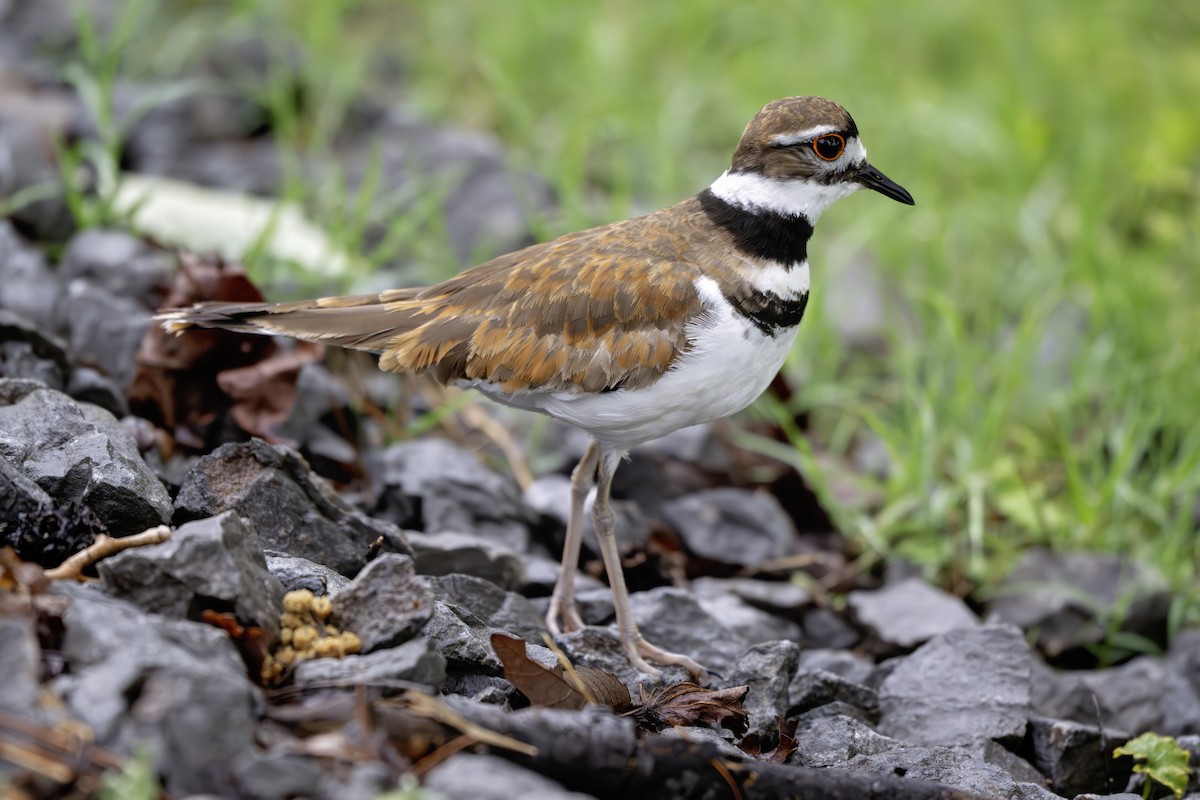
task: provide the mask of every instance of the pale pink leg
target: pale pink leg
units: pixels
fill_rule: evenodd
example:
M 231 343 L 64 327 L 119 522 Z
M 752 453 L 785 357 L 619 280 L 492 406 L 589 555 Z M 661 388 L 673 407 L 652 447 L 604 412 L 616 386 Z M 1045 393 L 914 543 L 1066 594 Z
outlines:
M 600 452 L 600 445 L 593 439 L 572 473 L 571 480 L 572 496 L 559 576 L 553 591 L 546 619 L 549 630 L 555 634 L 577 630 L 584 627 L 574 597 L 574 581 L 577 570 L 582 539 L 583 509 L 587 494 L 595 482 Z M 560 616 L 563 624 L 559 627 Z

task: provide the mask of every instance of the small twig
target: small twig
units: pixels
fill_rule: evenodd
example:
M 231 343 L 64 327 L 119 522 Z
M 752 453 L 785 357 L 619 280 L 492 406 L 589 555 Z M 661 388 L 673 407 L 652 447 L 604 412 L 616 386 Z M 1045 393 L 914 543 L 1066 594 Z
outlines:
M 446 725 L 474 739 L 480 743 L 533 757 L 537 757 L 538 749 L 532 745 L 509 736 L 488 729 L 467 719 L 434 697 L 416 692 L 409 692 L 399 699 L 413 712 Z
M 79 581 L 84 581 L 83 570 L 102 559 L 128 548 L 158 544 L 166 541 L 171 538 L 172 532 L 169 526 L 161 525 L 138 534 L 114 539 L 105 534 L 99 534 L 90 546 L 74 554 L 57 567 L 45 571 L 45 576 L 50 580 L 73 579 Z
M 428 771 L 460 751 L 477 743 L 473 737 L 466 735 L 460 735 L 436 749 L 431 753 L 417 761 L 412 767 L 412 773 L 417 779 L 422 779 Z

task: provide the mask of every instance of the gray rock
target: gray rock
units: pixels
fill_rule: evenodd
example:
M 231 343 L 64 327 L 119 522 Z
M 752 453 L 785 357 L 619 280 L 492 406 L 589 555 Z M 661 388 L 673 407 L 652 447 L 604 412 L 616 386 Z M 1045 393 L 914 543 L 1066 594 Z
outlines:
M 1120 630 L 1158 640 L 1166 629 L 1166 617 L 1171 601 L 1169 589 L 1161 573 L 1149 566 L 1131 562 L 1119 555 L 1092 553 L 1054 553 L 1039 548 L 1025 553 L 1010 573 L 989 608 L 990 615 L 1037 634 L 1037 648 L 1053 659 L 1075 649 L 1103 642 L 1110 635 L 1109 620 L 1120 614 Z
M 0 683 L 0 709 L 20 715 L 31 715 L 37 706 L 40 687 L 41 651 L 32 619 L 16 616 L 0 617 L 0 675 L 6 676 Z
M 782 640 L 798 641 L 802 638 L 801 629 L 796 623 L 758 608 L 746 602 L 738 596 L 729 594 L 696 598 L 700 607 L 728 629 L 737 631 L 741 638 L 749 644 Z
M 1003 769 L 977 758 L 963 748 L 913 745 L 878 734 L 862 723 L 846 716 L 810 717 L 802 717 L 796 733 L 796 746 L 788 760 L 789 764 L 814 768 L 837 768 L 937 782 L 984 796 L 1017 800 L 1056 800 L 1057 796 L 1038 786 L 1017 781 Z
M 6 215 L 9 219 L 0 219 L 0 224 L 17 223 L 37 241 L 58 242 L 65 240 L 75 228 L 75 221 L 63 198 L 59 168 L 51 159 L 52 149 L 46 145 L 51 134 L 40 130 L 32 120 L 21 119 L 19 115 L 0 117 L 0 197 L 11 198 L 19 192 L 37 187 L 51 187 L 49 195 L 30 203 L 20 204 Z M 8 27 L 6 21 L 0 21 L 0 28 Z
M 882 733 L 917 744 L 968 745 L 987 739 L 1008 740 L 1022 738 L 1030 711 L 1032 657 L 1020 631 L 1011 625 L 952 630 L 932 640 L 898 663 L 879 688 Z
M 512 477 L 489 470 L 471 453 L 445 440 L 431 438 L 414 440 L 393 445 L 384 452 L 381 481 L 383 488 L 375 516 L 391 520 L 405 528 L 419 529 L 427 533 L 450 532 L 475 534 L 493 540 L 519 552 L 528 549 L 533 514 L 522 503 L 519 489 Z M 404 518 L 395 512 L 406 508 L 419 509 L 419 518 Z
M 200 608 L 232 609 L 240 622 L 268 630 L 275 641 L 279 634 L 283 589 L 278 580 L 270 573 L 253 531 L 232 511 L 218 516 L 185 524 L 177 529 L 170 540 L 156 546 L 128 549 L 96 565 L 104 586 L 111 594 L 130 600 L 146 610 L 174 618 L 194 618 Z
M 1143 800 L 1142 794 L 1129 792 L 1122 792 L 1113 794 L 1103 794 L 1087 793 L 1076 795 L 1074 800 Z M 1190 795 L 1183 800 L 1190 800 Z
M 152 324 L 150 309 L 135 299 L 115 294 L 89 281 L 77 279 L 66 283 L 56 305 L 55 318 L 55 329 L 67 342 L 74 358 L 96 365 L 122 387 L 128 387 L 136 369 L 135 356 L 142 340 Z
M 8 219 L 0 218 L 0 307 L 12 312 L 28 320 L 38 329 L 49 330 L 54 326 L 54 307 L 61 285 L 56 273 L 49 267 L 40 251 L 19 237 Z
M 422 629 L 433 613 L 433 596 L 423 579 L 416 577 L 411 557 L 386 552 L 367 564 L 351 583 L 333 595 L 333 622 L 342 629 L 356 633 L 362 642 L 364 654 L 382 648 L 393 647 L 411 638 Z
M 473 575 L 489 581 L 507 590 L 518 590 L 525 584 L 525 572 L 523 560 L 519 554 L 492 539 L 469 534 L 454 533 L 447 531 L 435 534 L 407 533 L 407 539 L 414 552 L 416 570 L 419 574 L 438 576 L 458 573 Z
M 317 683 L 379 684 L 391 681 L 405 681 L 429 685 L 438 690 L 446 677 L 446 660 L 426 638 L 418 637 L 397 646 L 376 650 L 365 655 L 348 655 L 343 658 L 318 658 L 301 661 L 296 667 L 294 678 L 297 685 Z
M 90 543 L 102 526 L 89 530 L 55 508 L 55 501 L 6 457 L 0 455 L 0 542 L 13 548 L 22 560 L 50 564 L 59 563 L 67 556 Z
M 460 753 L 430 770 L 424 779 L 424 787 L 450 800 L 511 800 L 516 797 L 525 800 L 585 800 L 592 796 L 569 791 L 559 784 L 537 773 L 517 765 L 498 756 L 467 753 Z
M 750 643 L 738 629 L 727 626 L 724 620 L 714 616 L 700 604 L 689 591 L 667 587 L 661 587 L 649 591 L 635 593 L 631 597 L 634 618 L 646 639 L 659 647 L 690 656 L 706 668 L 724 674 L 730 671 Z
M 231 765 L 240 796 L 262 800 L 289 800 L 293 797 L 313 797 L 313 787 L 318 785 L 325 774 L 316 760 L 300 753 L 292 752 L 287 745 L 277 747 L 266 753 L 250 750 L 240 753 Z
M 879 641 L 894 648 L 909 649 L 951 630 L 978 627 L 979 621 L 960 599 L 931 586 L 917 578 L 908 578 L 874 591 L 854 591 L 847 596 L 847 603 L 860 623 L 867 627 Z
M 1152 730 L 1167 731 L 1167 716 L 1175 724 L 1197 726 L 1200 709 L 1194 697 L 1189 704 L 1184 688 L 1186 679 L 1174 674 L 1163 659 L 1143 656 L 1116 667 L 1098 670 L 1057 672 L 1039 664 L 1035 669 L 1032 703 L 1038 714 L 1059 719 L 1066 719 L 1092 725 L 1099 724 L 1134 733 Z
M 451 607 L 462 618 L 477 621 L 490 629 L 504 631 L 530 642 L 539 643 L 542 635 L 546 630 L 544 619 L 527 598 L 513 592 L 509 592 L 483 579 L 468 575 L 455 574 L 424 579 L 437 599 Z
M 400 530 L 385 522 L 371 519 L 353 508 L 308 468 L 307 463 L 293 451 L 257 440 L 239 444 L 227 444 L 199 460 L 186 477 L 176 499 L 177 522 L 212 516 L 233 509 L 252 523 L 263 549 L 299 556 L 330 567 L 349 577 L 363 567 L 368 550 L 382 535 L 386 548 L 412 554 Z
M 473 670 L 480 670 L 496 674 L 502 671 L 502 665 L 490 644 L 491 628 L 465 610 L 457 609 L 439 601 L 435 601 L 433 612 L 422 633 L 451 666 Z
M 859 630 L 847 623 L 841 615 L 830 609 L 819 607 L 810 609 L 804 612 L 801 621 L 802 636 L 806 648 L 829 649 L 840 649 L 844 650 L 855 647 L 860 643 L 863 637 Z
M 524 491 L 523 501 L 533 511 L 557 522 L 564 533 L 568 521 L 571 498 L 570 479 L 563 475 L 552 474 L 538 478 Z M 611 502 L 615 518 L 614 528 L 618 546 L 621 552 L 644 549 L 652 533 L 650 522 L 637 504 L 629 501 L 616 499 Z M 583 519 L 583 543 L 594 555 L 600 552 L 591 517 L 591 503 L 587 502 Z
M 64 348 L 64 344 L 39 328 L 31 321 L 20 314 L 7 310 L 0 303 L 0 376 L 11 378 L 22 378 L 40 381 L 48 388 L 62 391 L 71 375 L 72 369 Z
M 137 300 L 146 308 L 157 308 L 174 269 L 174 259 L 167 253 L 126 232 L 117 230 L 91 229 L 79 233 L 70 240 L 58 266 L 59 275 L 65 280 L 83 279 L 96 286 L 102 287 L 115 296 Z
M 843 703 L 859 710 L 863 719 L 878 722 L 880 715 L 878 692 L 833 673 L 818 669 L 808 669 L 800 668 L 792 676 L 788 690 L 790 700 L 789 717 L 835 702 Z
M 1177 634 L 1171 643 L 1165 662 L 1167 673 L 1161 702 L 1162 716 L 1160 732 L 1176 736 L 1187 736 L 1200 734 L 1200 629 L 1191 629 Z M 1200 751 L 1193 756 L 1192 765 L 1200 764 Z M 1129 730 L 1141 732 L 1143 728 L 1129 726 Z M 1196 774 L 1200 779 L 1200 770 Z
M 72 369 L 65 390 L 71 397 L 82 403 L 89 403 L 107 411 L 124 423 L 129 414 L 129 409 L 124 390 L 113 378 L 89 366 L 76 364 Z
M 701 577 L 691 582 L 691 587 L 699 599 L 727 594 L 731 594 L 758 608 L 774 613 L 797 613 L 809 607 L 813 602 L 812 594 L 807 588 L 790 582 L 768 581 L 749 578 L 723 578 Z
M 533 552 L 523 556 L 525 582 L 522 588 L 531 594 L 549 595 L 558 579 L 560 571 L 560 560 Z M 608 585 L 589 575 L 577 571 L 575 581 L 577 593 L 596 589 L 606 589 Z
M 166 490 L 142 460 L 132 436 L 111 414 L 94 406 L 79 404 L 62 393 L 0 379 L 0 385 L 7 385 L 0 395 L 0 455 L 17 467 L 63 508 L 78 503 L 88 508 L 114 537 L 137 532 L 171 520 L 171 502 Z
M 679 681 L 694 680 L 681 666 L 660 666 L 662 677 L 656 678 L 633 668 L 616 633 L 615 626 L 609 627 L 589 626 L 574 632 L 558 635 L 554 639 L 559 648 L 565 653 L 572 664 L 610 672 L 629 688 L 633 696 L 637 697 L 638 687 L 643 687 L 648 691 L 663 685 L 670 685 Z M 650 638 L 651 643 L 662 645 Z M 702 666 L 709 667 L 707 663 L 701 662 Z
M 789 702 L 789 683 L 798 663 L 799 646 L 792 641 L 772 641 L 755 645 L 742 654 L 729 676 L 721 681 L 724 687 L 747 685 L 749 690 L 742 703 L 748 714 L 748 734 L 758 734 L 767 745 L 767 749 L 777 740 L 778 720 L 788 717 Z
M 1119 791 L 1125 787 L 1132 773 L 1133 760 L 1128 757 L 1113 760 L 1112 751 L 1126 742 L 1130 736 L 1108 729 L 1102 729 L 1073 722 L 1034 716 L 1030 718 L 1027 743 L 1032 763 L 1049 779 L 1052 788 L 1058 793 L 1069 797 L 1086 792 L 1102 793 Z
M 753 565 L 781 558 L 796 551 L 798 536 L 793 523 L 773 495 L 736 488 L 718 488 L 696 492 L 661 504 L 660 512 L 664 519 L 678 534 L 689 552 L 701 557 L 728 564 Z
M 282 585 L 284 592 L 307 590 L 318 596 L 330 595 L 349 585 L 350 580 L 336 571 L 322 565 L 297 556 L 291 556 L 268 550 L 265 554 L 268 569 Z
M 875 667 L 874 663 L 862 655 L 851 651 L 812 648 L 804 647 L 800 655 L 799 662 L 799 670 L 814 671 L 818 670 L 835 674 L 853 683 L 865 686 L 870 679 Z
M 246 668 L 226 633 L 212 626 L 146 614 L 133 604 L 106 595 L 92 587 L 58 581 L 50 592 L 70 598 L 70 605 L 64 615 L 63 653 L 70 670 L 52 682 L 52 688 L 64 699 L 70 712 L 90 726 L 99 745 L 129 753 L 137 743 L 148 748 L 156 771 L 165 777 L 164 788 L 175 797 L 210 791 L 214 786 L 229 785 L 232 761 L 242 752 L 254 749 L 261 695 L 246 677 Z

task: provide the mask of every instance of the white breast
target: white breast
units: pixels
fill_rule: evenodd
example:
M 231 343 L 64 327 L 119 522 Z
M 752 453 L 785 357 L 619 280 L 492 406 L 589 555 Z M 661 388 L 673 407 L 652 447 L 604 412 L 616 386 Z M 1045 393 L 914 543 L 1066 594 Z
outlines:
M 689 326 L 688 336 L 692 346 L 657 382 L 645 388 L 588 395 L 562 392 L 524 393 L 518 396 L 506 396 L 485 385 L 474 385 L 501 402 L 542 412 L 584 430 L 606 445 L 622 450 L 688 426 L 726 416 L 745 408 L 764 391 L 785 361 L 796 334 L 796 328 L 780 330 L 775 336 L 766 336 L 728 304 L 715 281 L 704 276 L 694 283 L 707 311 Z M 791 287 L 807 289 L 807 264 L 794 268 Z M 796 272 L 803 266 L 803 278 Z

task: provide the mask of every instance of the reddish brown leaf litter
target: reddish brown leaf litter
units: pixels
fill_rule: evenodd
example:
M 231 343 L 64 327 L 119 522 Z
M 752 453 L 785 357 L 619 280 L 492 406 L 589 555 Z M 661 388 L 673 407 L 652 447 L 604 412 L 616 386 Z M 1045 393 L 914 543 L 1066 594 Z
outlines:
M 621 712 L 630 706 L 630 696 L 628 690 L 615 675 L 606 671 L 582 667 L 572 667 L 568 672 L 561 664 L 549 669 L 529 658 L 526 651 L 526 643 L 522 640 L 495 632 L 490 638 L 491 644 L 504 666 L 505 677 L 535 705 L 552 708 L 579 709 L 588 704 L 605 705 Z
M 189 331 L 187 336 L 172 336 L 156 325 L 148 331 L 137 354 L 137 371 L 128 394 L 131 410 L 167 431 L 181 448 L 206 452 L 217 444 L 226 413 L 245 433 L 277 443 L 277 428 L 287 419 L 295 402 L 297 377 L 301 366 L 321 360 L 325 349 L 321 345 L 298 342 L 285 347 L 274 338 L 214 330 Z M 187 253 L 180 255 L 180 265 L 163 307 L 181 307 L 204 301 L 258 302 L 264 297 L 251 282 L 240 265 L 217 258 L 204 258 Z
M 682 682 L 647 693 L 642 689 L 640 706 L 633 711 L 634 716 L 646 727 L 656 729 L 668 726 L 680 726 L 701 725 L 726 728 L 738 735 L 744 734 L 747 728 L 748 715 L 742 704 L 749 690 L 748 686 L 736 686 L 723 689 L 711 690 L 690 682 Z

